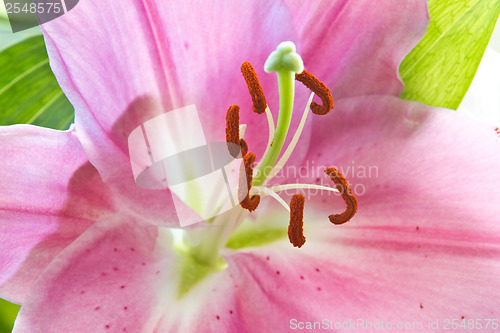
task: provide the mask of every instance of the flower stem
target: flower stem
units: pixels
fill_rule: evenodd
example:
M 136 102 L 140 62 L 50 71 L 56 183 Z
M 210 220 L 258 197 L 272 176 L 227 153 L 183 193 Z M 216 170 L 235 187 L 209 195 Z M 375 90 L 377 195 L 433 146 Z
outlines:
M 267 177 L 271 172 L 278 159 L 286 139 L 292 116 L 294 100 L 294 88 L 295 74 L 294 72 L 283 68 L 277 71 L 279 91 L 279 97 L 280 105 L 277 126 L 271 145 L 262 159 L 257 170 L 256 171 L 253 180 L 253 186 L 259 186 L 265 183 Z

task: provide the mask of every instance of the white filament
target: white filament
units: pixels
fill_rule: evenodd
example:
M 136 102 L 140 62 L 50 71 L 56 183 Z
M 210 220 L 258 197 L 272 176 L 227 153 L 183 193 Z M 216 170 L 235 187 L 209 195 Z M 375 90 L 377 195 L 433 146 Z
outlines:
M 244 138 L 246 132 L 247 126 L 246 124 L 243 124 L 239 125 L 239 138 L 242 139 Z
M 269 188 L 262 186 L 254 186 L 256 187 L 252 187 L 252 192 L 255 193 L 262 195 L 262 196 L 267 195 L 271 196 L 273 198 L 279 203 L 289 212 L 290 212 L 290 208 L 288 204 L 274 191 L 270 188 Z
M 279 185 L 268 188 L 270 190 L 274 192 L 278 192 L 287 190 L 296 189 L 315 189 L 333 192 L 339 193 L 339 191 L 335 188 L 333 188 L 325 186 L 310 184 L 287 184 L 283 185 Z
M 265 152 L 262 156 L 266 156 L 266 154 L 270 147 L 273 141 L 275 130 L 275 126 L 273 117 L 269 107 L 268 105 L 265 110 L 269 128 L 269 134 L 268 141 Z M 260 165 L 261 159 L 255 169 L 258 170 Z
M 274 137 L 275 130 L 275 126 L 273 117 L 269 107 L 268 105 L 265 110 L 269 128 L 269 134 L 267 147 L 266 151 L 271 145 Z M 263 157 L 265 155 L 264 153 Z

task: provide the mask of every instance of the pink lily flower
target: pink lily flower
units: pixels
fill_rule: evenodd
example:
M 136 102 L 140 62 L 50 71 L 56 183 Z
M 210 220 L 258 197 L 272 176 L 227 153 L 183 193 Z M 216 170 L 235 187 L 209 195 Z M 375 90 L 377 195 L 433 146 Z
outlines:
M 0 296 L 23 305 L 13 332 L 277 332 L 316 328 L 363 331 L 418 328 L 440 332 L 460 323 L 491 331 L 499 325 L 498 301 L 500 261 L 499 187 L 500 139 L 493 128 L 458 113 L 396 98 L 403 89 L 396 70 L 405 54 L 418 42 L 428 23 L 426 0 L 350 1 L 183 1 L 123 0 L 118 4 L 86 0 L 61 18 L 42 26 L 53 70 L 75 109 L 75 125 L 64 132 L 23 125 L 0 128 L 0 150 L 2 158 L 0 234 Z M 131 169 L 127 140 L 132 131 L 146 121 L 171 110 L 191 104 L 197 105 L 208 141 L 224 141 L 226 111 L 231 104 L 240 105 L 240 124 L 247 124 L 244 139 L 259 161 L 268 146 L 266 117 L 252 113 L 252 101 L 239 69 L 244 60 L 254 64 L 271 110 L 277 112 L 279 99 L 275 75 L 264 73 L 263 67 L 269 54 L 283 41 L 294 41 L 306 69 L 325 82 L 335 97 L 335 109 L 324 116 L 310 115 L 286 166 L 306 171 L 298 177 L 287 171 L 272 184 L 331 182 L 320 167 L 334 166 L 342 170 L 358 200 L 358 212 L 348 224 L 333 226 L 327 216 L 345 210 L 343 199 L 324 190 L 305 197 L 304 232 L 307 241 L 300 249 L 292 246 L 286 236 L 290 213 L 268 195 L 253 212 L 236 207 L 247 219 L 236 229 L 232 211 L 217 218 L 231 232 L 221 235 L 219 228 L 199 228 L 179 231 L 190 238 L 174 238 L 170 228 L 180 226 L 169 190 L 143 190 L 136 185 Z M 296 108 L 306 106 L 310 90 L 298 83 L 295 96 Z M 294 112 L 290 128 L 299 127 L 302 114 Z

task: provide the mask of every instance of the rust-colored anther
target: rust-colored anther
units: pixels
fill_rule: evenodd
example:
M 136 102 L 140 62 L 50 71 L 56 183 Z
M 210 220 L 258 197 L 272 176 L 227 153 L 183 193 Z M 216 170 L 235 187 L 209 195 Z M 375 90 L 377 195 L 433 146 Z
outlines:
M 323 115 L 327 114 L 330 110 L 334 108 L 333 102 L 333 98 L 330 90 L 325 84 L 308 71 L 305 70 L 301 73 L 295 75 L 295 79 L 300 82 L 301 82 L 321 99 L 323 104 L 321 105 L 315 102 L 311 102 L 311 109 L 313 113 L 319 115 Z
M 288 229 L 288 236 L 290 241 L 293 246 L 300 248 L 304 244 L 306 240 L 303 234 L 303 215 L 305 199 L 302 194 L 295 194 L 292 198 L 290 204 L 290 221 Z
M 244 139 L 240 139 L 239 142 L 239 144 L 241 151 L 242 156 L 245 156 L 247 154 L 248 150 L 248 146 L 245 140 Z
M 263 90 L 256 73 L 252 65 L 248 62 L 244 62 L 241 66 L 241 71 L 243 75 L 247 85 L 250 94 L 252 99 L 253 107 L 253 111 L 258 114 L 264 113 L 267 106 L 266 99 Z
M 256 156 L 251 151 L 244 156 L 240 169 L 240 172 L 238 194 L 239 201 L 242 208 L 247 209 L 251 212 L 255 210 L 258 206 L 260 202 L 260 195 L 254 195 L 250 198 L 249 192 L 251 188 L 252 184 L 253 176 L 253 169 L 255 161 Z
M 251 212 L 255 211 L 257 209 L 260 202 L 260 195 L 256 194 L 251 196 L 253 197 L 247 198 L 242 202 L 240 204 L 243 208 L 247 209 Z
M 248 151 L 248 145 L 244 140 L 239 138 L 239 105 L 231 105 L 227 111 L 226 116 L 226 140 L 229 152 L 234 158 L 238 158 L 241 150 L 241 156 L 245 156 Z
M 357 200 L 352 191 L 347 181 L 343 175 L 336 169 L 331 167 L 325 169 L 325 173 L 329 176 L 336 185 L 337 190 L 341 193 L 341 195 L 347 206 L 346 210 L 340 214 L 333 214 L 329 216 L 329 220 L 334 224 L 339 225 L 348 222 L 355 214 L 357 210 Z

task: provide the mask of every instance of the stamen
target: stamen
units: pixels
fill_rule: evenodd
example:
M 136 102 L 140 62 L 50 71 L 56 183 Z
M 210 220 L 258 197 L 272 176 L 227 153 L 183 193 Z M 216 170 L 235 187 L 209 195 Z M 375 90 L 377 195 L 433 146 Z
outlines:
M 239 184 L 238 193 L 238 197 L 242 208 L 247 209 L 251 212 L 255 210 L 258 206 L 260 202 L 260 195 L 256 194 L 250 197 L 249 193 L 252 185 L 253 175 L 253 168 L 255 161 L 255 154 L 250 152 L 243 157 L 243 161 L 241 165 L 240 172 Z
M 302 73 L 294 75 L 296 80 L 303 83 L 306 87 L 310 89 L 317 95 L 321 98 L 323 105 L 320 105 L 314 101 L 311 105 L 312 112 L 318 115 L 324 115 L 328 113 L 334 107 L 333 102 L 333 98 L 330 89 L 321 81 L 308 71 L 304 70 Z
M 299 248 L 304 244 L 306 240 L 303 234 L 303 216 L 305 197 L 301 194 L 295 194 L 292 198 L 290 204 L 290 223 L 288 229 L 288 236 L 290 241 L 294 246 Z
M 231 105 L 228 109 L 226 115 L 226 140 L 229 152 L 235 158 L 239 157 L 240 151 L 243 157 L 248 151 L 248 146 L 244 140 L 240 139 L 239 132 L 239 105 Z M 237 147 L 241 147 L 238 149 Z
M 241 71 L 243 75 L 253 102 L 253 111 L 258 114 L 264 113 L 267 106 L 267 102 L 263 90 L 256 73 L 252 65 L 248 62 L 244 62 L 241 66 Z
M 352 191 L 347 181 L 343 175 L 336 169 L 331 167 L 325 169 L 325 173 L 329 176 L 336 185 L 337 190 L 339 191 L 347 206 L 346 210 L 340 214 L 333 214 L 329 216 L 329 220 L 334 224 L 339 225 L 348 222 L 355 214 L 357 210 L 357 200 Z

